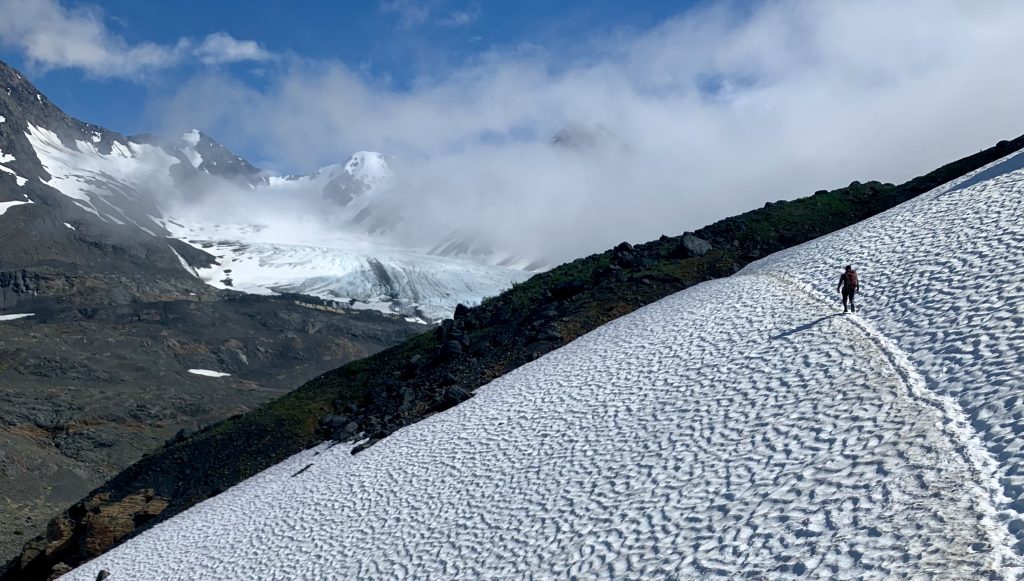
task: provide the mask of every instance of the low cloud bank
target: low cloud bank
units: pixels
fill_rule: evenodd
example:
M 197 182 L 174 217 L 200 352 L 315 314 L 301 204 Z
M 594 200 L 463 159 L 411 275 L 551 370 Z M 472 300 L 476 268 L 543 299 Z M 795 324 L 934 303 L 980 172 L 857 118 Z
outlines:
M 699 227 L 713 220 L 774 201 L 866 179 L 900 181 L 1024 131 L 1019 103 L 1024 91 L 1024 76 L 1019 75 L 1019 32 L 1024 29 L 1024 4 L 1014 1 L 919 0 L 851 2 L 782 0 L 755 4 L 721 4 L 687 13 L 642 33 L 579 40 L 590 45 L 587 58 L 566 63 L 557 52 L 535 47 L 491 51 L 443 76 L 422 79 L 401 91 L 377 82 L 338 62 L 307 62 L 289 56 L 259 88 L 223 73 L 202 74 L 152 108 L 169 132 L 199 126 L 229 146 L 259 152 L 257 163 L 290 174 L 343 160 L 356 150 L 377 150 L 395 157 L 399 174 L 393 192 L 417 225 L 413 237 L 425 240 L 456 228 L 478 232 L 502 246 L 559 261 L 606 248 L 622 240 L 640 241 Z M 550 138 L 571 121 L 604 128 L 591 147 L 555 147 Z M 295 214 L 317 212 L 301 205 Z

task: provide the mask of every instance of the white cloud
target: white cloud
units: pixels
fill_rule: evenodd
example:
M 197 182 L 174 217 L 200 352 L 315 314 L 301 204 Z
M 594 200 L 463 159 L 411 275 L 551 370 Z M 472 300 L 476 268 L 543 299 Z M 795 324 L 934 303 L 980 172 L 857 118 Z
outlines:
M 29 61 L 47 68 L 70 67 L 79 68 L 100 76 L 133 76 L 146 71 L 168 67 L 177 62 L 185 48 L 184 42 L 170 47 L 145 42 L 133 46 L 107 31 L 98 10 L 88 8 L 66 9 L 54 0 L 0 0 L 0 41 L 23 50 Z
M 451 28 L 464 27 L 476 21 L 480 15 L 480 6 L 474 3 L 463 9 L 448 10 L 443 7 L 443 3 L 436 0 L 384 0 L 379 5 L 379 11 L 385 13 L 393 13 L 398 15 L 398 28 L 404 30 L 420 27 L 429 23 L 440 27 Z
M 217 32 L 207 36 L 201 44 L 195 48 L 195 55 L 205 64 L 219 64 L 246 61 L 264 61 L 273 58 L 272 54 L 261 47 L 257 42 L 249 40 L 238 40 L 223 32 Z
M 216 64 L 249 60 L 266 60 L 271 55 L 254 42 L 237 40 L 222 32 L 209 35 L 197 47 L 191 39 L 182 38 L 170 46 L 147 42 L 132 44 L 108 30 L 104 24 L 101 11 L 95 7 L 66 8 L 56 0 L 0 0 L 0 43 L 15 47 L 23 52 L 30 63 L 45 70 L 60 68 L 77 68 L 97 77 L 117 77 L 136 78 L 196 59 L 205 64 Z
M 413 0 L 388 0 L 380 3 L 380 12 L 399 14 L 399 27 L 403 29 L 410 29 L 423 25 L 429 20 L 431 12 L 430 8 L 424 3 Z
M 409 212 L 421 222 L 425 237 L 455 227 L 474 228 L 511 247 L 561 260 L 606 248 L 621 240 L 641 241 L 698 227 L 716 219 L 777 200 L 866 179 L 900 181 L 1024 131 L 1019 103 L 1024 91 L 1024 76 L 1019 75 L 1019 36 L 1024 27 L 1024 4 L 1014 0 L 920 0 L 890 1 L 776 0 L 751 7 L 723 5 L 689 13 L 640 34 L 593 40 L 588 59 L 571 64 L 542 49 L 486 54 L 475 63 L 397 91 L 368 80 L 341 64 L 290 64 L 268 88 L 257 90 L 225 76 L 200 75 L 159 107 L 172 127 L 207 127 L 236 150 L 247 144 L 285 170 L 304 170 L 341 159 L 358 149 L 373 149 L 396 155 L 402 160 L 402 189 Z M 554 149 L 547 140 L 572 119 L 599 122 L 630 147 L 577 152 Z
M 438 25 L 446 27 L 460 27 L 467 26 L 478 20 L 480 13 L 479 6 L 474 5 L 465 10 L 456 10 L 451 12 L 439 20 Z

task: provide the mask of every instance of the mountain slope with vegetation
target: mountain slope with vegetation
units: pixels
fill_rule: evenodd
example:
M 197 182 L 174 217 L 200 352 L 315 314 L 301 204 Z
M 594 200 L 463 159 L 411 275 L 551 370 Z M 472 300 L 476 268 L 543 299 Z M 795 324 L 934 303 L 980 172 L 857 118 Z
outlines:
M 9 564 L 3 579 L 45 579 L 98 555 L 131 536 L 323 440 L 365 441 L 355 452 L 412 423 L 468 399 L 473 390 L 615 318 L 697 283 L 730 275 L 756 259 L 853 224 L 979 168 L 1024 147 L 1024 135 L 945 166 L 904 184 L 859 183 L 792 201 L 774 203 L 687 234 L 633 246 L 624 243 L 609 251 L 583 258 L 538 275 L 473 309 L 459 308 L 451 320 L 396 347 L 322 375 L 297 390 L 244 415 L 221 422 L 145 457 L 51 522 L 47 535 L 31 541 L 20 556 Z

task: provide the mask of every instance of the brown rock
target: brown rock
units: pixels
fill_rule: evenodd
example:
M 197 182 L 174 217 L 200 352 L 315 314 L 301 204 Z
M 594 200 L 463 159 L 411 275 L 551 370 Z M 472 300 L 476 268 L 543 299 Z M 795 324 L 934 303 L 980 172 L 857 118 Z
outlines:
M 61 576 L 66 574 L 70 572 L 72 568 L 63 562 L 59 562 L 52 567 L 48 579 L 50 581 L 55 580 Z
M 73 526 L 66 514 L 53 519 L 48 523 L 46 537 L 47 543 L 43 553 L 49 556 L 65 548 L 68 543 L 73 537 Z
M 117 502 L 109 502 L 109 494 L 100 494 L 86 502 L 87 513 L 83 520 L 85 528 L 85 551 L 87 556 L 92 557 L 100 555 L 134 531 L 136 527 L 158 515 L 168 506 L 167 501 L 156 496 L 152 489 L 144 489 Z

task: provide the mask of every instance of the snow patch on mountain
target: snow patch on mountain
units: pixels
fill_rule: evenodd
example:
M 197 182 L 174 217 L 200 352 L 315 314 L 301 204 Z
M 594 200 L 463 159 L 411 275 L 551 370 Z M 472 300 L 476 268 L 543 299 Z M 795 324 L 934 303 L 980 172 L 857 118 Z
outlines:
M 212 370 L 202 369 L 188 369 L 188 373 L 196 375 L 204 376 L 214 378 L 228 377 L 232 374 Z
M 354 457 L 349 446 L 323 446 L 303 452 L 158 526 L 70 573 L 66 579 L 92 581 L 102 568 L 125 580 L 149 579 L 155 570 L 168 578 L 667 578 L 810 576 L 824 578 L 1018 578 L 1023 571 L 1015 535 L 1024 529 L 1023 441 L 1024 289 L 1017 279 L 1024 270 L 1024 170 L 1016 168 L 961 188 L 969 178 L 942 187 L 864 222 L 753 264 L 734 277 L 701 284 L 623 317 L 484 386 L 469 401 L 398 432 Z M 844 263 L 853 262 L 862 276 L 861 314 L 842 316 L 834 289 Z M 1015 167 L 1004 160 L 986 169 Z
M 0 202 L 0 216 L 4 215 L 10 208 L 21 205 L 29 204 L 34 203 L 29 200 L 27 201 L 16 201 Z
M 198 271 L 193 267 L 176 251 L 172 245 L 168 245 L 168 247 L 177 259 L 182 268 L 194 276 L 199 277 Z M 66 227 L 68 225 L 65 223 Z
M 4 165 L 0 165 L 0 171 L 14 176 L 16 183 L 16 185 L 20 187 L 23 186 L 27 183 L 27 179 L 22 177 L 13 170 Z
M 14 176 L 17 184 L 20 187 L 27 183 L 27 180 L 18 175 L 14 170 L 2 164 L 9 163 L 16 161 L 15 155 L 6 154 L 0 149 L 0 171 L 10 174 Z
M 19 313 L 17 314 L 4 314 L 0 315 L 0 322 L 4 321 L 8 321 L 20 319 L 34 316 L 34 313 Z

